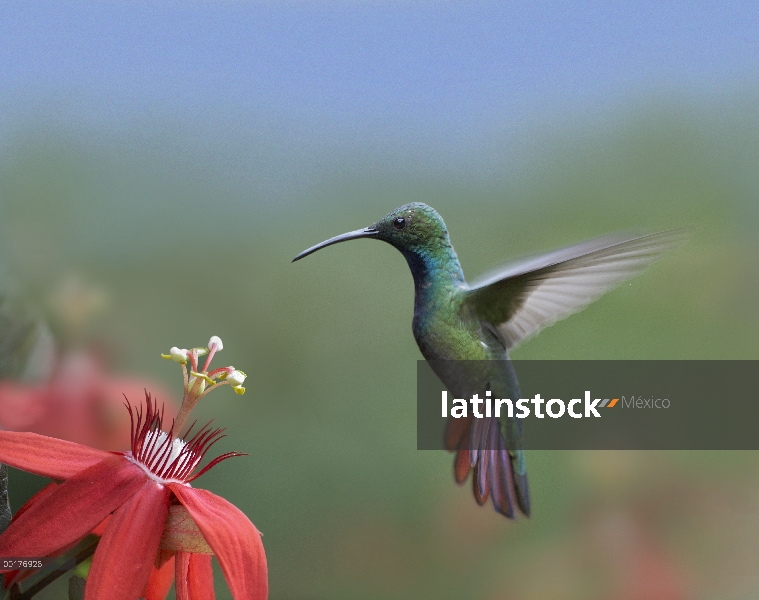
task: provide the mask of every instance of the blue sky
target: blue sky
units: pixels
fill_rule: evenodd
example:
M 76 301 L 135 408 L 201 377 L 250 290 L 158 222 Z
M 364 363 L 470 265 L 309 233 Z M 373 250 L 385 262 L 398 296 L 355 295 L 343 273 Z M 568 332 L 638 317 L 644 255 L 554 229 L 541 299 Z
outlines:
M 385 178 L 432 180 L 447 175 L 472 185 L 542 169 L 540 154 L 564 134 L 586 136 L 614 128 L 637 109 L 663 101 L 686 113 L 704 107 L 719 116 L 723 106 L 755 107 L 759 89 L 759 11 L 755 3 L 693 2 L 352 2 L 5 2 L 0 3 L 0 149 L 25 138 L 59 132 L 91 153 L 113 156 L 112 164 L 126 164 L 128 156 L 170 173 L 173 162 L 235 191 L 240 198 L 313 198 L 322 183 L 331 195 L 330 182 L 379 174 Z
M 495 122 L 508 123 L 541 111 L 571 111 L 613 104 L 630 97 L 671 90 L 710 95 L 754 85 L 759 75 L 759 10 L 754 3 L 697 2 L 687 3 L 640 2 L 618 3 L 576 2 L 412 2 L 171 3 L 5 2 L 0 7 L 0 103 L 5 109 L 59 111 L 76 118 L 118 120 L 152 112 L 174 111 L 236 117 L 252 113 L 293 122 L 318 120 L 331 127 L 354 121 L 377 126 L 451 129 Z

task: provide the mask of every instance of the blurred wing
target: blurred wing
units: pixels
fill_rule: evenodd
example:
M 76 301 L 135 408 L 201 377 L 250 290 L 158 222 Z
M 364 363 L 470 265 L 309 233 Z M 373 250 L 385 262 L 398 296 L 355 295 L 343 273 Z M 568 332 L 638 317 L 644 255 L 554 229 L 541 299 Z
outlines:
M 491 324 L 508 350 L 546 327 L 582 309 L 608 291 L 627 279 L 639 274 L 648 266 L 685 241 L 688 234 L 688 230 L 674 230 L 633 238 L 617 235 L 596 239 L 526 260 L 500 270 L 470 288 L 467 300 L 481 321 Z

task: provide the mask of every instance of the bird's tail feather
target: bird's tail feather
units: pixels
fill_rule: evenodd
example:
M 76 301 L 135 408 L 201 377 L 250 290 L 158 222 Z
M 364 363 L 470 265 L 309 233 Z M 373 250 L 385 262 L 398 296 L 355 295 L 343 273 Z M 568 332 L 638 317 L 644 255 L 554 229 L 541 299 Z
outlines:
M 529 516 L 530 505 L 527 479 L 519 463 L 522 459 L 518 450 L 514 457 L 509 451 L 496 418 L 475 419 L 468 417 L 459 419 L 449 419 L 446 431 L 446 448 L 457 453 L 454 462 L 454 475 L 457 483 L 462 485 L 473 467 L 473 493 L 478 504 L 482 505 L 490 498 L 496 511 L 511 519 L 515 518 L 515 507 L 519 509 L 525 516 Z
M 471 468 L 469 448 L 471 432 L 471 418 L 461 419 L 449 419 L 448 424 L 447 433 L 454 429 L 462 429 L 457 438 L 448 437 L 447 441 L 451 441 L 447 445 L 448 450 L 455 451 L 456 455 L 454 462 L 454 474 L 456 482 L 460 485 L 463 484 L 467 477 Z

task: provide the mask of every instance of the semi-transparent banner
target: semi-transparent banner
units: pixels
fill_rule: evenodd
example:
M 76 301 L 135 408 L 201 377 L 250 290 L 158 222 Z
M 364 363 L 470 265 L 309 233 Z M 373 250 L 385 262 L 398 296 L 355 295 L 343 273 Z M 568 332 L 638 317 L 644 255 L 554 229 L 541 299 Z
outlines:
M 759 361 L 566 361 L 419 361 L 417 379 L 417 448 L 422 449 L 454 449 L 457 445 L 477 443 L 483 449 L 493 449 L 499 440 L 478 433 L 495 430 L 485 425 L 498 418 L 499 429 L 509 445 L 532 449 L 657 449 L 680 450 L 759 449 Z

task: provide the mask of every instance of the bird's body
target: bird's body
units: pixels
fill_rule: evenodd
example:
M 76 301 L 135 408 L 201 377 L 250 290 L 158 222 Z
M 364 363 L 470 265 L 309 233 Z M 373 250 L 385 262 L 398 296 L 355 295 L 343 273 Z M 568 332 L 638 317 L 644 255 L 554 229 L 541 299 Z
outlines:
M 591 241 L 521 262 L 494 275 L 481 284 L 471 286 L 467 283 L 442 218 L 433 208 L 421 203 L 412 203 L 400 207 L 370 227 L 332 238 L 297 255 L 297 260 L 327 245 L 358 238 L 371 237 L 391 243 L 405 256 L 414 279 L 415 291 L 413 333 L 422 354 L 455 397 L 466 398 L 489 391 L 497 398 L 520 398 L 519 384 L 508 354 L 509 350 L 544 327 L 582 308 L 615 285 L 641 271 L 682 239 L 680 232 L 667 232 L 634 238 L 614 236 Z M 522 421 L 509 417 L 474 419 L 470 417 L 449 420 L 446 436 L 446 447 L 457 452 L 454 467 L 456 481 L 462 483 L 474 467 L 473 485 L 475 498 L 482 505 L 490 495 L 496 510 L 512 519 L 518 510 L 529 516 L 530 504 L 522 442 Z

